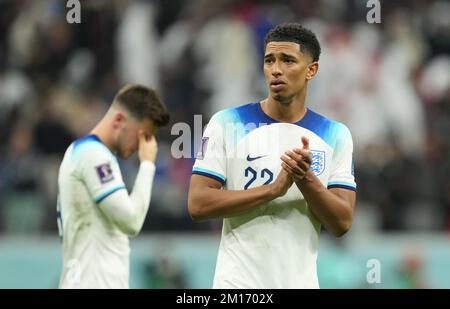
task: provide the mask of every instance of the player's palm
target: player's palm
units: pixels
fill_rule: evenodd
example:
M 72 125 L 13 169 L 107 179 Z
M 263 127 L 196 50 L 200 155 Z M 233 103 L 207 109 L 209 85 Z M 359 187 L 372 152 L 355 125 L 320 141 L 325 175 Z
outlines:
M 139 149 L 138 153 L 140 161 L 148 161 L 155 162 L 158 150 L 158 147 L 156 139 L 154 136 L 147 137 L 143 134 L 139 134 Z

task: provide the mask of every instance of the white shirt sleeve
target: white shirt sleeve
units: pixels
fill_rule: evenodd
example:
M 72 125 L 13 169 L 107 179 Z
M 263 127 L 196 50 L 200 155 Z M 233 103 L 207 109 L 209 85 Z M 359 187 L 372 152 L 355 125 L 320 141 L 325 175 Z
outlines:
M 100 207 L 101 211 L 123 232 L 131 236 L 137 235 L 141 229 L 146 216 L 150 201 L 151 190 L 155 171 L 155 167 L 153 163 L 148 161 L 141 162 L 140 166 L 132 192 L 129 196 L 123 181 L 119 166 L 117 160 L 104 145 L 93 143 L 86 148 L 80 151 L 78 166 L 79 176 L 85 184 L 87 189 L 94 200 Z
M 140 166 L 132 192 L 129 197 L 125 190 L 116 191 L 101 201 L 99 206 L 109 219 L 115 223 L 119 229 L 128 235 L 133 236 L 137 235 L 140 231 L 145 220 L 149 206 L 151 197 L 151 192 L 155 170 L 155 165 L 149 161 L 142 161 Z
M 226 181 L 226 154 L 224 138 L 224 127 L 217 114 L 212 117 L 205 130 L 199 150 L 197 154 L 195 163 L 193 167 L 192 173 L 212 178 L 220 182 L 224 185 Z
M 353 143 L 350 131 L 345 125 L 341 125 L 338 135 L 336 145 L 331 163 L 331 171 L 330 176 L 328 182 L 328 188 L 343 188 L 352 190 L 356 190 L 356 184 L 354 175 L 353 160 Z
M 78 176 L 81 178 L 94 201 L 98 203 L 111 194 L 119 190 L 126 190 L 116 157 L 103 145 L 99 143 L 93 142 L 80 146 L 76 151 L 77 168 Z

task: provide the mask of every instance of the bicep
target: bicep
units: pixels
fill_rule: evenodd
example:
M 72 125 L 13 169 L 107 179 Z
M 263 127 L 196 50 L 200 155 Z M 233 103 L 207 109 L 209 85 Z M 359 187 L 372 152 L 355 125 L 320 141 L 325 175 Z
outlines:
M 223 184 L 219 181 L 210 177 L 201 175 L 193 174 L 191 177 L 190 185 L 188 195 L 188 207 L 191 211 L 191 208 L 203 204 L 211 195 L 216 193 L 215 190 L 220 190 Z
M 354 211 L 356 200 L 356 192 L 353 190 L 341 188 L 330 188 L 329 191 L 338 197 L 342 200 L 348 205 L 352 212 Z
M 191 177 L 190 186 L 188 196 L 188 209 L 189 213 L 194 220 L 198 220 L 207 219 L 204 212 L 205 206 L 211 206 L 216 203 L 217 194 L 221 188 L 222 184 L 219 180 L 203 175 L 193 174 Z
M 203 190 L 208 188 L 217 189 L 221 189 L 223 184 L 219 181 L 213 178 L 206 176 L 195 174 L 194 173 L 191 177 L 190 186 L 190 190 L 188 191 L 195 190 Z

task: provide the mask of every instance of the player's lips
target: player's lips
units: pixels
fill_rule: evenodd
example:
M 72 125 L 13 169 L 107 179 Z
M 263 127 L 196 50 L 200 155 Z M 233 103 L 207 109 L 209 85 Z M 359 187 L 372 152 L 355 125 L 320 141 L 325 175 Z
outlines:
M 270 88 L 275 91 L 279 91 L 280 90 L 284 87 L 286 83 L 284 81 L 280 80 L 276 79 L 278 80 L 272 80 L 270 83 Z

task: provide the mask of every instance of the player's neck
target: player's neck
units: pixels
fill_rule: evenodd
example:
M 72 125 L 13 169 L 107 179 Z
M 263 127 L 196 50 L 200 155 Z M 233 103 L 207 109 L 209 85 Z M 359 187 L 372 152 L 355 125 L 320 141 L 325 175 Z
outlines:
M 116 151 L 114 147 L 113 137 L 111 133 L 111 129 L 110 128 L 106 126 L 106 124 L 101 121 L 90 133 L 91 134 L 96 135 L 101 141 L 112 153 L 116 153 Z
M 294 100 L 288 104 L 282 103 L 269 96 L 269 97 L 262 101 L 261 102 L 261 107 L 264 112 L 269 116 L 274 119 L 281 122 L 294 123 L 300 121 L 305 115 L 307 110 L 305 106 L 304 100 Z

